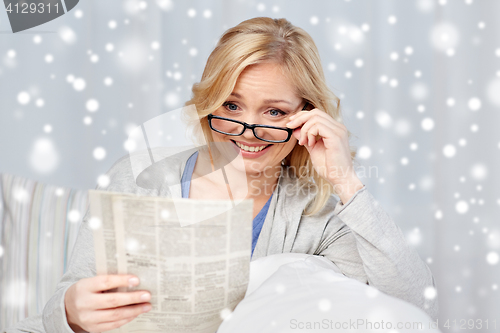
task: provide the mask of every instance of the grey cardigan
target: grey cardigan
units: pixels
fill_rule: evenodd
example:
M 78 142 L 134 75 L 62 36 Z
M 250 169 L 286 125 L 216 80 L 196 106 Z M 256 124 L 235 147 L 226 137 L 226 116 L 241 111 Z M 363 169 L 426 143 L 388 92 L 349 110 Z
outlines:
M 430 269 L 421 259 L 416 251 L 408 245 L 401 230 L 379 204 L 365 186 L 357 192 L 346 204 L 331 196 L 325 207 L 316 216 L 302 216 L 303 210 L 315 193 L 305 188 L 294 191 L 297 187 L 297 179 L 292 176 L 287 167 L 282 167 L 281 174 L 251 260 L 278 253 L 303 253 L 323 256 L 334 262 L 343 274 L 374 287 L 387 294 L 409 302 L 424 310 L 435 320 L 438 314 L 437 296 L 431 299 L 424 298 L 424 289 L 437 286 Z M 146 169 L 150 162 L 150 154 L 144 153 L 124 156 L 115 163 L 107 173 L 110 178 L 109 186 L 102 190 L 181 198 L 181 193 L 179 184 L 187 160 L 197 149 L 191 149 L 165 158 Z M 93 234 L 87 223 L 89 212 L 88 209 L 79 230 L 68 268 L 58 284 L 55 292 L 43 309 L 43 313 L 26 319 L 4 332 L 34 332 L 73 333 L 67 322 L 64 301 L 65 292 L 74 283 L 83 278 L 95 276 L 95 255 L 93 247 Z M 142 175 L 149 176 L 142 179 L 136 178 L 137 172 L 145 169 Z M 294 194 L 290 196 L 290 189 Z

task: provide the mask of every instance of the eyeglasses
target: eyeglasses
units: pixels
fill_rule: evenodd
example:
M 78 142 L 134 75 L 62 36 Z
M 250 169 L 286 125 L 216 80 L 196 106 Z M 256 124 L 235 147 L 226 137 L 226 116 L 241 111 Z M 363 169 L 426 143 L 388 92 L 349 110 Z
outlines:
M 207 118 L 211 129 L 222 134 L 234 136 L 240 136 L 245 132 L 247 128 L 252 130 L 255 137 L 265 142 L 280 143 L 286 142 L 290 139 L 294 129 L 284 127 L 280 127 L 268 125 L 248 124 L 247 123 L 232 119 L 209 114 Z M 304 110 L 309 103 L 306 103 L 302 110 Z

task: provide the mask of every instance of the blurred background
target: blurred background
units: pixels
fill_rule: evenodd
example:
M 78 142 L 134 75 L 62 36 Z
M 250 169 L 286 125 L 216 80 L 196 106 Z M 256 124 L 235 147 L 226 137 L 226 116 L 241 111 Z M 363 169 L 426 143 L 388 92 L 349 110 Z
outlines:
M 310 33 L 318 47 L 329 86 L 341 100 L 344 123 L 353 134 L 351 144 L 357 148 L 362 181 L 403 231 L 408 241 L 432 270 L 437 282 L 441 325 L 447 320 L 488 320 L 500 326 L 500 225 L 497 215 L 500 207 L 499 176 L 494 171 L 499 165 L 500 136 L 497 130 L 500 120 L 500 2 L 493 0 L 398 0 L 254 1 L 107 0 L 103 1 L 83 1 L 65 15 L 41 26 L 13 34 L 5 11 L 0 10 L 0 172 L 26 177 L 43 183 L 84 190 L 95 188 L 98 177 L 106 172 L 118 158 L 126 154 L 125 143 L 131 130 L 154 117 L 181 107 L 191 97 L 191 86 L 201 78 L 205 63 L 217 40 L 226 29 L 254 16 L 283 17 Z

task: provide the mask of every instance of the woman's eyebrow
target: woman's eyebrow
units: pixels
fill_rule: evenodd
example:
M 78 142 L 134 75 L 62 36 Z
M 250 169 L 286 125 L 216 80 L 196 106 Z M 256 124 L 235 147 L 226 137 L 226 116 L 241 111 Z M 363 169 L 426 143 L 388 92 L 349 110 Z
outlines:
M 263 101 L 265 102 L 263 103 L 286 103 L 292 105 L 292 103 L 288 101 L 284 100 L 268 99 L 267 99 Z
M 279 99 L 267 99 L 262 102 L 267 103 L 284 103 L 292 105 L 292 103 L 288 101 Z M 232 92 L 231 95 L 241 99 L 242 98 L 240 94 Z

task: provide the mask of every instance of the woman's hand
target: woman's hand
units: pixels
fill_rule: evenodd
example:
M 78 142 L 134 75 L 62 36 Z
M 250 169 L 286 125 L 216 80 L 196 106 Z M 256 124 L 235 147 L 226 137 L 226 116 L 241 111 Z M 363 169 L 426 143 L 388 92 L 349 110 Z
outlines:
M 309 111 L 301 111 L 290 117 L 290 122 L 286 124 L 287 127 L 294 128 L 293 136 L 299 140 L 299 144 L 305 146 L 309 153 L 316 172 L 332 184 L 344 204 L 346 203 L 355 192 L 364 186 L 357 176 L 354 170 L 352 161 L 347 128 L 328 114 L 316 108 Z
M 151 310 L 151 304 L 146 302 L 152 297 L 148 291 L 114 292 L 103 293 L 105 291 L 119 287 L 136 286 L 139 284 L 139 279 L 132 275 L 101 275 L 94 277 L 81 279 L 68 288 L 64 298 L 67 319 L 69 326 L 77 333 L 82 331 L 89 332 L 101 332 L 111 330 L 119 327 L 131 321 L 140 314 Z

